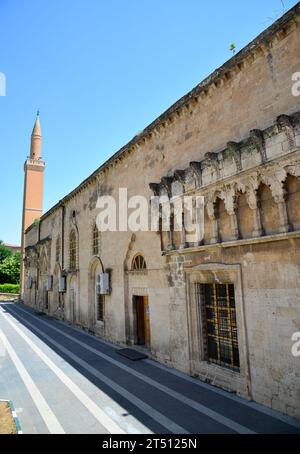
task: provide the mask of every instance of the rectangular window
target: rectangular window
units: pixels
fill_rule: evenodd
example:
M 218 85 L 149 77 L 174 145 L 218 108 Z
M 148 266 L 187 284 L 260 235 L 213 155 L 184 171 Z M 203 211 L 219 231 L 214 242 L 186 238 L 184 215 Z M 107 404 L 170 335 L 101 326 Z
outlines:
M 197 288 L 198 302 L 202 303 L 200 308 L 203 315 L 204 323 L 204 330 L 206 339 L 206 356 L 208 361 L 234 370 L 239 371 L 240 367 L 237 328 L 235 301 L 234 285 L 230 284 L 196 284 Z
M 104 295 L 97 295 L 97 321 L 104 321 Z

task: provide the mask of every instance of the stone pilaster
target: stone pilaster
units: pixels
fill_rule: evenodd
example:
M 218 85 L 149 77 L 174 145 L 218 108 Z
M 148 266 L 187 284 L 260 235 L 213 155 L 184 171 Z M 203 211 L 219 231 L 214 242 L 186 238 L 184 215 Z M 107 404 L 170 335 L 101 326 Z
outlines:
M 216 218 L 215 211 L 215 206 L 214 202 L 210 201 L 209 201 L 206 206 L 207 212 L 209 218 L 212 223 L 212 237 L 210 240 L 210 244 L 214 244 L 218 243 L 219 239 L 219 231 L 218 222 Z

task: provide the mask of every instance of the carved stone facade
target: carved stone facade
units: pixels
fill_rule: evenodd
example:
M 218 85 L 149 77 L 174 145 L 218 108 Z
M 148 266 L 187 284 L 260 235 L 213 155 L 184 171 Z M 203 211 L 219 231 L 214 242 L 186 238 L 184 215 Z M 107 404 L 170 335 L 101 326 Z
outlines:
M 292 335 L 300 330 L 300 201 L 300 129 L 299 98 L 292 95 L 292 75 L 300 69 L 300 8 L 299 4 L 223 66 L 165 112 L 42 217 L 39 224 L 27 228 L 25 271 L 27 284 L 23 297 L 26 304 L 89 330 L 99 336 L 120 345 L 135 345 L 138 341 L 136 305 L 141 301 L 147 303 L 145 317 L 150 331 L 149 354 L 155 359 L 210 383 L 288 414 L 300 418 L 300 360 L 292 355 Z M 195 241 L 191 242 L 185 230 L 185 218 L 182 231 L 136 232 L 127 231 L 101 232 L 98 251 L 95 255 L 93 231 L 97 214 L 96 202 L 99 195 L 108 195 L 118 199 L 120 188 L 127 188 L 128 196 L 141 195 L 150 200 L 152 196 L 180 196 L 179 187 L 184 187 L 184 195 L 199 195 L 204 197 L 204 236 L 199 228 Z M 214 289 L 214 305 L 225 303 L 232 326 L 231 336 L 239 345 L 230 368 L 216 360 L 209 351 L 207 314 L 210 309 L 206 294 Z M 97 274 L 109 272 L 111 292 L 100 302 L 95 291 Z M 75 232 L 76 266 L 70 266 L 70 231 Z M 146 266 L 140 269 L 133 268 L 133 261 L 138 254 L 145 259 Z M 66 277 L 66 290 L 59 291 L 60 277 Z M 47 291 L 45 284 L 49 276 L 53 278 L 52 288 Z
M 182 196 L 189 195 L 204 196 L 207 218 L 203 244 L 213 244 L 221 242 L 226 235 L 222 230 L 218 203 L 223 202 L 226 213 L 230 220 L 231 231 L 228 239 L 233 241 L 241 239 L 264 237 L 269 233 L 270 226 L 263 226 L 263 191 L 270 191 L 271 202 L 275 204 L 276 216 L 273 227 L 274 233 L 285 233 L 297 230 L 299 219 L 289 219 L 287 199 L 291 196 L 287 182 L 293 178 L 297 191 L 298 179 L 300 172 L 300 155 L 298 151 L 300 144 L 300 116 L 297 112 L 293 117 L 284 116 L 286 122 L 294 126 L 282 134 L 279 122 L 264 131 L 259 131 L 260 143 L 264 143 L 264 153 L 261 153 L 252 138 L 252 130 L 249 138 L 240 144 L 236 143 L 220 153 L 213 153 L 209 157 L 205 156 L 203 161 L 190 163 L 193 173 L 192 180 L 188 175 L 190 168 L 175 171 L 172 177 L 163 177 L 160 183 L 150 183 L 150 188 L 155 196 L 161 197 L 166 195 L 166 180 L 169 184 L 167 194 L 171 199 L 174 194 L 171 190 L 172 184 L 178 180 L 180 174 L 180 182 L 183 189 Z M 242 224 L 247 213 L 253 225 L 252 231 L 244 232 Z M 247 203 L 242 216 L 239 210 L 239 198 L 244 195 Z M 282 152 L 272 155 L 274 142 L 282 147 Z M 167 253 L 170 249 L 169 238 L 165 245 L 162 237 L 162 251 Z M 179 244 L 171 244 L 171 250 L 183 248 L 181 243 Z M 290 208 L 296 214 L 298 210 L 298 205 Z M 185 248 L 189 248 L 190 244 L 185 244 Z M 293 136 L 293 142 L 288 138 Z M 271 219 L 267 219 L 269 225 Z M 235 166 L 231 165 L 233 160 Z

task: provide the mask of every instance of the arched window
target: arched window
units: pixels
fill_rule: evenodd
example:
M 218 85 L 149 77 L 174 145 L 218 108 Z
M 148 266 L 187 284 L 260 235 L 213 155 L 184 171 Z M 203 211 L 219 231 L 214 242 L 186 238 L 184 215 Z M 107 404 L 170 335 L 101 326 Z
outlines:
M 76 268 L 76 252 L 77 254 L 76 247 L 76 235 L 74 230 L 73 229 L 70 233 L 69 242 L 69 252 L 70 268 L 71 270 L 75 270 Z
M 95 223 L 93 230 L 93 240 L 92 247 L 93 255 L 98 255 L 99 253 L 99 231 L 96 224 Z
M 299 198 L 300 192 L 300 178 L 290 175 L 288 175 L 284 186 L 286 194 L 286 202 L 288 217 L 289 222 L 293 229 L 294 230 L 300 230 L 300 196 Z
M 247 198 L 247 194 L 240 191 L 237 194 L 236 202 L 237 210 L 236 209 L 239 231 L 240 237 L 244 239 L 252 238 L 255 228 L 254 221 L 253 212 L 249 206 Z
M 226 209 L 224 200 L 223 200 L 218 197 L 217 197 L 215 206 L 216 214 L 218 221 L 219 233 L 221 242 L 231 241 L 232 237 L 232 229 L 230 216 L 227 211 Z
M 132 264 L 132 270 L 135 271 L 141 271 L 146 270 L 146 262 L 144 258 L 141 254 L 137 254 L 133 259 Z
M 60 237 L 58 237 L 56 241 L 56 262 L 59 263 L 60 259 L 60 248 L 61 250 L 60 241 Z
M 271 235 L 277 233 L 279 229 L 279 215 L 278 206 L 276 202 L 273 197 L 271 190 L 269 186 L 261 183 L 258 189 L 257 194 L 260 206 L 261 219 L 264 232 L 267 235 Z

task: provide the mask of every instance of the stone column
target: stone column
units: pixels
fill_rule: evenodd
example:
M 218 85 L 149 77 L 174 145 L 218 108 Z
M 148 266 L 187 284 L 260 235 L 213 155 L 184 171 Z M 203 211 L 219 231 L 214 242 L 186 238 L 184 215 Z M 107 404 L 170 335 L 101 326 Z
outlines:
M 169 243 L 167 247 L 167 250 L 170 251 L 175 249 L 174 242 L 174 207 L 172 203 L 170 205 L 170 215 L 169 230 L 168 235 L 169 239 Z
M 188 245 L 186 241 L 186 235 L 185 224 L 184 213 L 184 209 L 182 212 L 182 223 L 181 236 L 181 240 L 180 249 L 184 249 L 189 246 Z
M 247 193 L 247 201 L 250 208 L 253 212 L 253 217 L 254 229 L 252 234 L 253 238 L 262 236 L 263 232 L 261 218 L 261 214 L 260 209 L 258 205 L 257 194 L 257 190 L 255 189 L 249 189 Z
M 212 237 L 210 241 L 210 244 L 214 244 L 218 243 L 219 239 L 219 231 L 218 222 L 215 215 L 215 206 L 214 202 L 208 202 L 206 206 L 208 216 L 212 223 L 212 228 L 213 232 L 212 233 Z
M 285 198 L 285 190 L 284 190 L 282 181 L 277 176 L 277 180 L 273 179 L 271 181 L 271 188 L 272 194 L 276 203 L 278 207 L 279 221 L 280 225 L 279 230 L 280 233 L 285 233 L 291 230 L 289 225 L 288 218 L 286 203 Z
M 196 227 L 196 241 L 195 246 L 198 246 L 203 245 L 204 231 L 205 226 L 204 225 L 204 197 L 197 197 L 195 201 L 195 205 L 194 209 L 196 217 L 195 221 Z
M 279 232 L 281 233 L 285 233 L 289 231 L 290 231 L 290 226 L 288 221 L 288 217 L 286 204 L 284 195 L 281 196 L 283 197 L 275 197 L 275 200 L 278 206 L 280 225 Z
M 232 213 L 229 213 L 231 218 L 231 225 L 233 237 L 233 240 L 238 240 L 239 238 L 239 230 L 237 218 L 236 211 L 235 207 Z
M 231 187 L 224 192 L 224 199 L 225 207 L 227 212 L 230 216 L 231 223 L 232 237 L 233 240 L 238 240 L 239 238 L 239 230 L 236 212 L 236 199 L 234 187 Z

